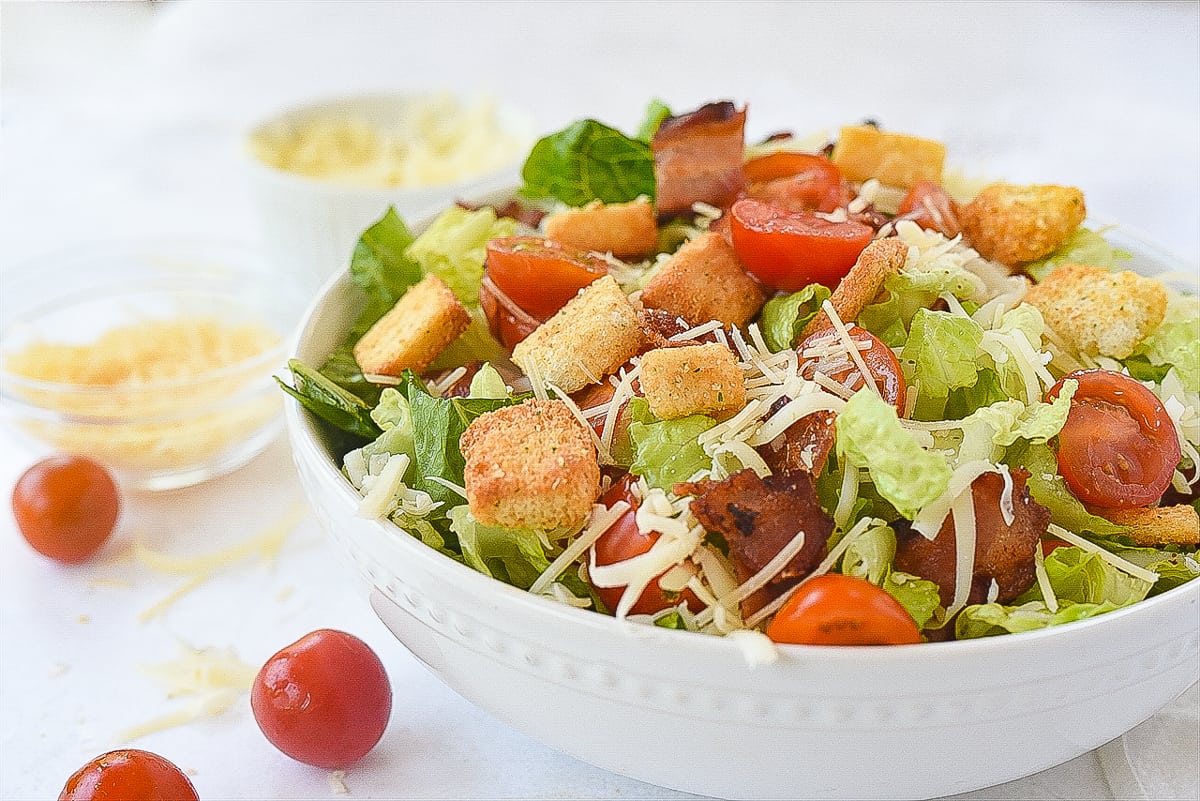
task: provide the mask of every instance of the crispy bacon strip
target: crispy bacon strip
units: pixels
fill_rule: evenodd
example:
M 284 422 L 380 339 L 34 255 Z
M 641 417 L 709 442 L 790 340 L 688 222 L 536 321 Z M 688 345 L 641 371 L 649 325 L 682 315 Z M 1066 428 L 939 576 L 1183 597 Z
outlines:
M 655 134 L 651 144 L 654 153 L 656 184 L 656 207 L 660 216 L 688 212 L 696 201 L 723 208 L 731 203 L 744 183 L 743 169 L 745 109 L 738 111 L 732 102 L 709 103 L 692 112 L 665 119 Z
M 1014 519 L 1011 525 L 1005 523 L 1000 507 L 1000 499 L 1004 486 L 1003 477 L 996 473 L 985 473 L 971 483 L 976 521 L 976 548 L 972 587 L 967 603 L 985 602 L 991 582 L 995 580 L 1000 590 L 996 600 L 1001 603 L 1009 603 L 1031 586 L 1035 580 L 1034 552 L 1050 520 L 1050 512 L 1031 498 L 1026 485 L 1029 472 L 1020 468 L 1012 470 Z M 913 531 L 899 533 L 897 552 L 894 562 L 896 569 L 922 577 L 938 584 L 942 603 L 947 606 L 953 599 L 955 590 L 956 558 L 954 519 L 949 515 L 933 541 Z
M 678 316 L 660 309 L 644 308 L 637 311 L 640 325 L 645 335 L 648 350 L 670 347 L 681 347 L 719 341 L 713 334 L 704 335 L 697 339 L 673 341 L 669 339 L 693 327 Z
M 836 440 L 836 431 L 834 425 L 836 414 L 827 410 L 810 414 L 798 420 L 773 441 L 756 449 L 774 473 L 804 471 L 814 477 L 821 473 Z M 789 401 L 785 398 L 777 402 L 771 411 L 775 412 Z

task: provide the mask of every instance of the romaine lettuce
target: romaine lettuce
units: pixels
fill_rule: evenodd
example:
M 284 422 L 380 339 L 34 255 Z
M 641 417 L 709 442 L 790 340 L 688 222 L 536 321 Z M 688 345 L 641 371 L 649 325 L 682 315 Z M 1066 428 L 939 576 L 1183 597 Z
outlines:
M 813 283 L 796 292 L 768 300 L 762 310 L 760 326 L 767 346 L 773 353 L 795 347 L 802 330 L 820 311 L 822 303 L 831 296 L 830 290 L 823 285 Z
M 1026 265 L 1025 270 L 1038 281 L 1042 280 L 1056 267 L 1067 263 L 1084 264 L 1114 270 L 1121 267 L 1120 262 L 1130 259 L 1132 254 L 1112 247 L 1104 238 L 1101 233 L 1080 226 L 1058 249 L 1045 258 Z
M 1033 601 L 1017 606 L 1005 606 L 995 603 L 966 606 L 956 618 L 956 639 L 968 639 L 1029 631 L 1076 621 L 1095 616 L 1120 608 L 1117 604 L 1106 602 L 1098 604 L 1086 603 L 1063 603 L 1056 612 L 1051 612 L 1042 601 Z
M 698 414 L 670 420 L 660 420 L 653 415 L 644 399 L 635 397 L 628 404 L 633 421 L 628 428 L 634 451 L 634 460 L 629 471 L 646 479 L 649 485 L 669 491 L 675 483 L 688 480 L 699 471 L 712 469 L 712 461 L 697 440 L 700 434 L 715 426 L 713 418 Z
M 486 526 L 474 518 L 466 504 L 449 509 L 450 529 L 457 535 L 464 562 L 475 570 L 526 590 L 550 565 L 542 540 L 535 531 Z
M 862 578 L 882 588 L 896 599 L 914 619 L 919 628 L 924 628 L 933 617 L 940 604 L 938 587 L 934 583 L 905 573 L 892 571 L 892 563 L 896 550 L 896 539 L 894 531 L 890 526 L 873 526 L 865 531 L 848 546 L 841 560 L 841 573 Z
M 908 384 L 919 383 L 918 406 L 913 415 L 919 419 L 938 419 L 943 416 L 945 404 L 951 390 L 973 386 L 979 376 L 976 360 L 984 330 L 972 318 L 921 308 L 913 316 L 908 338 L 900 354 L 900 362 Z
M 1156 368 L 1156 373 L 1151 380 L 1161 381 L 1170 367 L 1174 366 L 1184 388 L 1190 392 L 1200 392 L 1200 297 L 1171 292 L 1165 316 L 1160 326 L 1140 343 L 1127 363 L 1133 373 L 1134 369 L 1130 362 L 1143 364 Z
M 610 203 L 629 202 L 643 195 L 653 200 L 656 188 L 653 154 L 648 142 L 624 136 L 620 131 L 591 119 L 578 121 L 561 131 L 544 137 L 535 144 L 522 169 L 524 184 L 522 195 L 538 198 L 555 198 L 571 206 L 581 206 L 594 200 Z
M 514 235 L 516 222 L 509 218 L 497 218 L 493 208 L 487 207 L 474 211 L 452 206 L 438 216 L 424 233 L 411 243 L 406 252 L 407 256 L 416 261 L 425 274 L 437 275 L 450 287 L 461 302 L 470 309 L 479 306 L 479 293 L 486 255 L 486 245 L 489 239 Z
M 1110 603 L 1118 607 L 1127 605 L 1145 599 L 1152 586 L 1149 582 L 1130 575 L 1108 563 L 1097 554 L 1074 546 L 1060 546 L 1045 557 L 1044 566 L 1053 592 L 1058 600 L 1084 604 Z M 1018 603 L 1044 600 L 1039 583 L 1035 583 L 1028 591 L 1017 599 Z

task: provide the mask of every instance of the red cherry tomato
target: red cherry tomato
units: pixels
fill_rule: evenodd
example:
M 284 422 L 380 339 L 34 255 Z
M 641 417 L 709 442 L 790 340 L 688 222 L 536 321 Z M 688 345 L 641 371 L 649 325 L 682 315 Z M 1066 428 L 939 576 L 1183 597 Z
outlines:
M 919 630 L 915 622 L 902 605 L 886 592 L 864 579 L 837 574 L 825 574 L 807 581 L 782 606 L 766 629 L 767 636 L 779 643 L 822 645 L 895 645 L 921 642 Z
M 749 185 L 743 196 L 769 202 L 797 210 L 830 212 L 847 202 L 847 195 L 839 168 L 823 156 L 785 151 L 771 154 L 747 161 L 743 168 Z
M 870 346 L 860 352 L 867 367 L 871 373 L 883 399 L 897 408 L 899 414 L 904 415 L 906 396 L 906 385 L 898 359 L 890 348 L 870 332 L 856 326 L 850 326 L 850 337 L 858 343 L 866 341 Z M 839 338 L 836 332 L 831 328 L 816 332 L 805 339 L 796 349 L 801 358 L 800 372 L 803 377 L 811 379 L 816 372 L 820 372 L 853 392 L 866 385 L 857 364 L 842 350 L 829 355 L 804 357 L 806 350 L 822 348 L 837 343 Z
M 198 801 L 198 796 L 191 782 L 175 764 L 156 754 L 138 749 L 115 750 L 98 756 L 79 769 L 68 779 L 59 796 L 59 801 Z
M 617 501 L 624 500 L 632 507 L 593 544 L 596 565 L 610 565 L 648 552 L 660 536 L 658 532 L 643 533 L 637 527 L 635 515 L 639 502 L 630 489 L 636 478 L 627 474 L 624 478 L 614 484 L 604 495 L 600 501 L 610 509 Z M 700 605 L 692 592 L 686 589 L 681 593 L 667 593 L 657 584 L 662 573 L 648 584 L 637 601 L 630 609 L 630 614 L 652 614 L 685 601 L 690 609 L 698 610 Z M 627 587 L 613 587 L 595 587 L 596 592 L 611 611 L 616 609 Z
M 494 284 L 531 317 L 544 321 L 560 309 L 583 288 L 607 274 L 608 266 L 604 260 L 581 251 L 566 248 L 544 238 L 535 236 L 517 236 L 490 240 L 487 245 L 486 270 Z
M 258 673 L 251 691 L 251 705 L 256 721 L 268 740 L 285 754 L 301 762 L 327 769 L 344 768 L 356 762 L 373 748 L 385 731 L 391 710 L 392 690 L 382 663 L 370 647 L 360 639 L 341 631 L 322 629 L 310 633 L 273 655 Z
M 940 185 L 934 182 L 925 180 L 914 185 L 902 201 L 897 211 L 896 219 L 911 219 L 924 229 L 935 230 L 950 238 L 958 235 L 961 231 L 958 205 Z
M 542 322 L 524 311 L 495 285 L 489 276 L 484 274 L 480 289 L 480 306 L 488 322 L 491 333 L 510 350 L 532 333 Z
M 118 489 L 108 470 L 98 463 L 86 457 L 71 455 L 60 455 L 45 459 L 32 466 L 18 480 L 12 492 L 12 508 L 19 530 L 31 546 L 43 555 L 64 563 L 77 563 L 87 560 L 101 548 L 111 534 L 119 516 L 120 500 Z
M 812 213 L 792 211 L 753 199 L 742 199 L 733 204 L 730 214 L 732 238 L 735 250 L 744 267 L 764 283 L 774 288 L 786 291 L 795 291 L 811 283 L 818 282 L 832 288 L 852 267 L 863 250 L 870 242 L 874 233 L 871 227 L 855 221 L 831 222 Z
M 1065 380 L 1072 379 L 1079 381 L 1066 422 L 1058 437 L 1058 465 L 1060 473 L 1073 493 L 1084 502 L 1101 508 L 1129 508 L 1157 502 L 1170 485 L 1173 473 L 1180 460 L 1181 450 L 1174 425 L 1160 400 L 1142 384 L 1126 375 L 1106 370 L 1095 369 L 1074 372 L 1064 377 L 1048 393 L 1049 400 L 1057 397 Z

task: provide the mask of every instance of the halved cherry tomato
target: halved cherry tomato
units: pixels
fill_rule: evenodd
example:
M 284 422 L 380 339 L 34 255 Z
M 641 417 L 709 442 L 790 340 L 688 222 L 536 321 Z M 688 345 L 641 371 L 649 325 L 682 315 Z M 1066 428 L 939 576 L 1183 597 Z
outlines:
M 93 759 L 74 773 L 67 781 L 59 796 L 59 801 L 198 801 L 197 792 L 187 776 L 172 762 L 154 753 L 136 749 L 126 749 L 108 752 Z
M 624 478 L 617 482 L 602 496 L 601 503 L 610 508 L 617 502 L 623 500 L 630 504 L 630 509 L 593 544 L 596 565 L 610 565 L 648 552 L 660 536 L 657 532 L 642 533 L 638 528 L 635 517 L 636 510 L 640 502 L 632 493 L 631 486 L 637 479 L 629 473 Z M 648 584 L 637 601 L 630 609 L 630 614 L 652 614 L 685 601 L 690 609 L 698 610 L 700 605 L 694 594 L 686 589 L 679 593 L 667 593 L 658 585 L 659 575 Z M 595 587 L 596 592 L 610 610 L 616 609 L 626 589 L 623 585 L 615 587 Z
M 733 204 L 730 212 L 732 237 L 735 250 L 744 267 L 765 284 L 784 291 L 795 291 L 811 283 L 817 282 L 833 288 L 854 264 L 864 248 L 870 243 L 874 232 L 869 226 L 853 221 L 831 222 L 812 213 L 792 211 L 753 199 L 742 199 Z
M 906 405 L 906 385 L 898 359 L 890 348 L 870 332 L 857 326 L 850 326 L 850 336 L 856 343 L 863 342 L 869 343 L 869 347 L 859 351 L 878 388 L 883 399 L 897 408 L 902 416 Z M 834 329 L 830 328 L 816 332 L 805 339 L 796 349 L 801 358 L 800 373 L 806 378 L 812 379 L 814 373 L 818 371 L 853 392 L 867 385 L 857 365 L 843 350 L 827 355 L 804 357 L 805 352 L 811 349 L 819 349 L 836 343 L 840 340 Z
M 808 580 L 785 602 L 766 629 L 766 633 L 774 642 L 819 645 L 895 645 L 921 642 L 919 630 L 914 620 L 899 602 L 885 591 L 864 579 L 837 574 L 826 574 Z
M 12 492 L 12 508 L 19 530 L 30 545 L 41 554 L 60 562 L 75 563 L 87 560 L 99 550 L 111 535 L 120 513 L 120 495 L 114 479 L 104 466 L 89 458 L 76 455 L 59 455 L 46 458 L 29 468 L 18 480 Z
M 744 168 L 749 187 L 744 191 L 744 196 L 799 210 L 830 212 L 846 203 L 847 199 L 840 169 L 824 156 L 784 151 L 766 155 L 746 162 Z
M 902 201 L 897 211 L 896 219 L 911 219 L 924 229 L 935 230 L 951 239 L 961 233 L 958 204 L 940 185 L 933 181 L 923 180 L 914 185 Z
M 1174 424 L 1158 397 L 1138 381 L 1123 374 L 1101 369 L 1072 372 L 1053 386 L 1047 394 L 1048 399 L 1057 398 L 1065 380 L 1072 379 L 1079 381 L 1066 422 L 1058 437 L 1058 465 L 1060 473 L 1073 493 L 1084 502 L 1101 508 L 1128 508 L 1157 502 L 1168 488 L 1182 453 Z
M 490 332 L 510 350 L 531 334 L 543 321 L 531 316 L 523 310 L 496 286 L 485 272 L 480 289 L 480 306 L 488 322 Z
M 607 273 L 608 265 L 604 260 L 581 251 L 566 248 L 544 238 L 535 236 L 516 236 L 490 240 L 486 249 L 486 270 L 493 283 L 531 317 L 544 321 L 554 314 L 582 289 Z

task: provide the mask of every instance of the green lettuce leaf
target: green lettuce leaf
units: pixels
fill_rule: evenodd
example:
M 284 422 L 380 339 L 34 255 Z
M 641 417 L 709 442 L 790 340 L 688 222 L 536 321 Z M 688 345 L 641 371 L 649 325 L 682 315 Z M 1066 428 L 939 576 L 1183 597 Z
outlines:
M 1074 546 L 1060 546 L 1052 551 L 1044 560 L 1044 566 L 1052 589 L 1060 603 L 1064 601 L 1080 604 L 1096 604 L 1111 603 L 1116 607 L 1125 606 L 1144 599 L 1152 587 L 1150 583 L 1118 569 L 1102 559 L 1099 555 Z M 1018 603 L 1044 600 L 1040 586 L 1036 581 L 1028 591 L 1017 599 Z
M 485 363 L 473 377 L 470 383 L 468 397 L 475 399 L 508 399 L 511 395 L 509 389 L 500 375 L 490 363 Z
M 1159 578 L 1147 595 L 1153 596 L 1174 588 L 1194 579 L 1200 578 L 1200 550 L 1190 552 L 1174 552 L 1148 547 L 1131 547 L 1126 545 L 1101 543 L 1123 558 L 1158 574 Z M 1192 503 L 1200 503 L 1200 499 Z
M 968 387 L 959 387 L 949 393 L 944 412 L 946 419 L 963 419 L 980 409 L 1000 401 L 1008 400 L 1011 396 L 1004 390 L 997 372 L 989 367 L 981 367 L 978 372 L 976 382 Z
M 890 571 L 881 587 L 898 601 L 914 619 L 920 629 L 925 629 L 941 607 L 941 603 L 938 585 L 931 581 L 898 571 Z
M 351 259 L 349 274 L 354 284 L 362 289 L 368 298 L 368 305 L 356 322 L 354 328 L 356 339 L 384 314 L 415 284 L 423 278 L 420 265 L 405 253 L 415 240 L 408 228 L 393 208 L 389 208 L 382 218 L 365 230 L 356 244 Z
M 645 111 L 643 119 L 639 127 L 635 138 L 649 144 L 663 121 L 672 115 L 670 108 L 662 101 L 656 98 L 650 101 Z
M 976 358 L 983 335 L 983 329 L 970 318 L 928 309 L 919 309 L 912 319 L 909 335 L 900 355 L 900 363 L 909 384 L 919 383 L 920 389 L 917 412 L 913 415 L 921 419 L 936 419 L 942 417 L 949 393 L 953 390 L 974 385 L 978 377 Z
M 1112 247 L 1099 232 L 1080 227 L 1055 251 L 1045 258 L 1026 265 L 1025 270 L 1038 281 L 1044 279 L 1054 268 L 1067 263 L 1083 264 L 1113 270 L 1121 268 L 1121 263 L 1131 258 L 1132 254 Z
M 473 211 L 454 206 L 441 213 L 423 234 L 410 244 L 406 252 L 409 257 L 417 262 L 425 274 L 437 275 L 450 287 L 461 302 L 471 310 L 479 305 L 479 294 L 488 240 L 515 234 L 516 222 L 510 218 L 497 218 L 493 209 L 486 207 Z
M 276 376 L 276 381 L 283 390 L 294 398 L 307 410 L 337 429 L 362 439 L 374 440 L 382 431 L 370 415 L 371 409 L 362 399 L 352 394 L 318 372 L 294 358 L 287 363 L 293 378 L 291 387 Z
M 900 424 L 894 407 L 878 398 L 873 392 L 863 390 L 856 393 L 836 419 L 837 449 L 840 460 L 847 456 L 856 464 L 866 468 L 879 494 L 908 519 L 912 519 L 922 507 L 941 496 L 947 489 L 951 473 L 950 467 L 942 456 L 923 449 Z
M 594 200 L 610 203 L 629 202 L 643 195 L 653 199 L 656 189 L 653 154 L 647 142 L 627 137 L 619 131 L 594 120 L 581 120 L 558 132 L 545 137 L 536 143 L 522 168 L 523 194 L 529 197 L 555 198 L 571 206 L 582 206 Z
M 958 461 L 963 462 L 978 459 L 996 461 L 1002 448 L 1011 446 L 1021 439 L 1037 444 L 1044 444 L 1061 431 L 1070 410 L 1071 400 L 1079 386 L 1077 380 L 1066 380 L 1058 397 L 1049 403 L 1036 403 L 1028 405 L 1017 399 L 1003 400 L 977 410 L 962 421 L 963 438 L 958 453 Z
M 698 414 L 670 420 L 659 420 L 651 413 L 645 399 L 635 398 L 628 404 L 633 421 L 628 428 L 634 451 L 634 460 L 629 472 L 644 478 L 653 487 L 669 490 L 676 483 L 688 480 L 699 471 L 711 469 L 712 461 L 697 441 L 700 434 L 715 426 L 713 418 Z
M 476 520 L 465 504 L 449 509 L 450 528 L 457 535 L 464 563 L 480 572 L 522 589 L 527 589 L 550 565 L 542 540 L 535 531 L 510 529 L 485 525 Z
M 1138 345 L 1133 355 L 1124 362 L 1133 375 L 1139 379 L 1161 381 L 1170 367 L 1174 367 L 1184 388 L 1190 392 L 1200 392 L 1200 297 L 1171 292 L 1163 322 Z M 1134 371 L 1142 365 L 1141 376 Z M 1143 377 L 1152 368 L 1153 374 Z
M 498 362 L 508 359 L 508 351 L 491 333 L 485 316 L 479 307 L 469 308 L 471 321 L 467 329 L 445 349 L 438 356 L 430 366 L 429 370 L 444 370 L 451 369 L 470 362 Z
M 1042 601 L 1033 601 L 1017 606 L 1005 606 L 995 603 L 966 606 L 956 619 L 956 639 L 967 639 L 1030 631 L 1093 617 L 1121 607 L 1110 602 L 1098 603 L 1062 603 L 1057 612 L 1050 612 Z
M 1050 511 L 1052 522 L 1074 533 L 1088 533 L 1099 536 L 1116 536 L 1125 532 L 1126 528 L 1090 513 L 1070 491 L 1058 473 L 1057 458 L 1047 444 L 1019 443 L 1005 453 L 1004 461 L 1012 467 L 1022 467 L 1030 472 L 1027 485 L 1032 498 Z
M 822 303 L 831 296 L 830 290 L 823 285 L 814 283 L 788 295 L 773 298 L 766 303 L 762 310 L 760 326 L 767 346 L 773 352 L 777 352 L 795 347 L 802 330 L 820 311 Z

